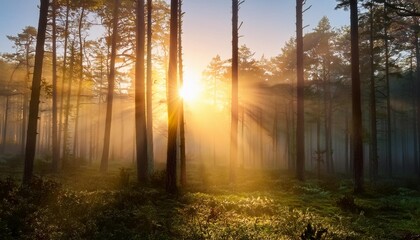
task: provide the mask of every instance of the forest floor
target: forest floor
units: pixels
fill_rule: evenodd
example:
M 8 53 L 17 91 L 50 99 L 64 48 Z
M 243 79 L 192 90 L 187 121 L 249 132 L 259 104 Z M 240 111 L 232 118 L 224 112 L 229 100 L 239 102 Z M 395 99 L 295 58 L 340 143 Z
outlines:
M 24 187 L 15 179 L 20 178 L 18 168 L 0 164 L 0 239 L 195 239 L 407 239 L 420 239 L 420 195 L 418 181 L 380 181 L 374 185 L 366 183 L 366 193 L 356 196 L 352 194 L 352 182 L 343 178 L 326 178 L 319 180 L 310 177 L 304 182 L 293 180 L 293 176 L 285 172 L 273 171 L 239 170 L 236 185 L 226 184 L 228 177 L 226 168 L 202 167 L 191 167 L 189 173 L 189 186 L 176 195 L 167 195 L 164 190 L 164 172 L 156 172 L 152 178 L 151 185 L 147 187 L 136 186 L 134 171 L 130 168 L 123 168 L 119 165 L 112 166 L 107 174 L 100 174 L 97 167 L 83 167 L 63 172 L 59 175 L 49 174 L 41 170 L 43 166 L 37 165 L 39 177 L 35 178 L 30 187 Z

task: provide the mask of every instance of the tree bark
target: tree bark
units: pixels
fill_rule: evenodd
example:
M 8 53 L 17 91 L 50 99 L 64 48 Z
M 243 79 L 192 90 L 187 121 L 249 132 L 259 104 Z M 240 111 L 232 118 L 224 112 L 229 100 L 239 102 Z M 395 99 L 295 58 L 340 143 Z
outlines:
M 296 176 L 298 180 L 302 181 L 304 180 L 305 160 L 305 139 L 304 130 L 305 132 L 304 123 L 304 80 L 303 57 L 303 0 L 296 0 L 296 30 L 297 52 L 297 117 L 296 140 L 297 151 L 296 160 Z
M 146 122 L 147 126 L 147 130 L 148 164 L 149 174 L 153 173 L 154 167 L 154 153 L 153 130 L 153 93 L 152 64 L 152 13 L 153 7 L 152 0 L 147 0 L 147 74 L 147 84 L 146 88 L 147 100 L 146 98 L 147 120 Z
M 238 20 L 239 4 L 239 0 L 232 0 L 232 75 L 231 98 L 231 130 L 230 134 L 231 139 L 230 146 L 230 182 L 234 184 L 236 180 L 237 156 L 238 147 L 237 140 L 238 118 L 238 80 L 239 76 L 238 65 Z
M 79 45 L 79 72 L 79 78 L 77 96 L 76 105 L 75 124 L 73 144 L 73 151 L 74 159 L 76 162 L 76 160 L 79 156 L 79 123 L 80 104 L 82 91 L 83 75 L 83 46 L 82 31 L 85 8 L 86 7 L 82 6 L 78 29 Z
M 354 173 L 355 182 L 354 191 L 355 193 L 359 193 L 363 192 L 363 152 L 362 129 L 361 95 L 360 84 L 359 59 L 359 43 L 358 36 L 359 38 L 358 27 L 358 9 L 357 0 L 350 0 L 351 42 L 351 62 L 352 90 L 352 106 L 353 144 L 353 151 Z
M 135 88 L 135 109 L 136 131 L 136 151 L 138 182 L 143 184 L 148 182 L 148 166 L 147 143 L 146 123 L 145 100 L 145 64 L 144 60 L 145 54 L 145 25 L 144 6 L 145 8 L 144 0 L 137 0 L 136 35 L 136 69 L 135 73 L 136 77 Z
M 42 70 L 43 66 L 44 50 L 45 39 L 47 23 L 48 14 L 49 0 L 40 0 L 40 11 L 38 27 L 35 61 L 34 72 L 33 76 L 31 98 L 30 103 L 28 124 L 27 137 L 25 152 L 25 162 L 23 180 L 23 184 L 28 184 L 31 182 L 33 174 L 33 167 L 35 155 L 37 130 L 38 116 L 40 96 L 41 84 Z
M 64 154 L 65 146 L 62 146 L 62 138 L 61 138 L 63 130 L 63 113 L 64 107 L 63 109 L 64 101 L 64 94 L 65 84 L 67 69 L 67 55 L 68 49 L 67 51 L 68 43 L 68 34 L 69 20 L 70 8 L 69 3 L 70 5 L 70 0 L 66 0 L 66 11 L 64 35 L 64 46 L 62 74 L 61 88 L 61 92 L 60 97 L 61 97 L 60 106 L 60 116 L 59 120 L 58 139 L 58 143 L 60 153 L 62 148 L 63 150 L 63 156 Z M 62 161 L 60 161 L 57 168 L 60 169 L 62 164 Z
M 168 83 L 168 133 L 167 156 L 167 163 L 166 190 L 168 193 L 175 194 L 177 190 L 176 157 L 177 159 L 177 136 L 179 116 L 179 102 L 177 78 L 177 60 L 178 40 L 177 36 L 178 30 L 178 0 L 171 0 L 170 19 L 170 39 L 169 60 Z
M 74 73 L 74 63 L 75 57 L 74 40 L 71 44 L 71 48 L 70 53 L 71 53 L 69 70 L 70 74 L 68 81 L 68 86 L 66 98 L 66 106 L 64 116 L 65 116 L 64 123 L 63 144 L 63 156 L 62 161 L 63 165 L 64 165 L 68 164 L 68 160 L 69 150 L 67 144 L 68 144 L 69 126 L 70 104 L 72 88 L 72 85 Z
M 113 104 L 114 91 L 115 79 L 115 65 L 117 46 L 118 24 L 118 20 L 120 0 L 115 0 L 114 4 L 113 15 L 113 27 L 111 53 L 110 66 L 110 70 L 108 82 L 107 104 L 105 124 L 104 140 L 103 149 L 100 167 L 100 172 L 105 172 L 108 170 L 109 152 L 111 129 L 112 114 Z
M 52 75 L 53 73 L 52 80 L 52 137 L 52 168 L 54 172 L 58 172 L 59 168 L 60 154 L 60 149 L 58 139 L 57 104 L 57 60 L 56 41 L 57 33 L 56 18 L 57 4 L 56 0 L 53 0 L 52 3 Z
M 417 122 L 420 118 L 420 42 L 418 36 L 420 32 L 420 31 L 417 27 L 417 29 L 415 33 L 415 43 L 416 63 L 416 72 L 417 92 L 417 99 L 416 97 L 417 105 Z M 420 159 L 418 158 L 416 159 L 417 163 L 417 173 L 419 177 L 420 175 Z M 420 135 L 420 127 L 418 124 L 417 126 L 417 137 L 419 137 Z M 419 21 L 418 18 L 414 18 L 414 21 L 417 26 L 419 25 Z M 417 150 L 420 150 L 420 141 L 417 140 Z
M 376 121 L 377 123 L 376 112 L 376 92 L 374 68 L 374 44 L 373 27 L 374 21 L 373 17 L 374 17 L 373 9 L 374 1 L 371 1 L 370 9 L 370 38 L 369 42 L 370 54 L 370 89 L 369 93 L 370 107 L 370 121 L 371 135 L 370 156 L 369 154 L 370 160 L 370 177 L 372 181 L 376 181 L 378 174 L 378 164 L 377 141 L 377 126 Z
M 384 10 L 385 24 L 384 28 L 385 56 L 385 78 L 386 98 L 387 120 L 387 131 L 386 129 L 387 135 L 387 174 L 391 179 L 393 170 L 392 167 L 392 133 L 391 112 L 390 97 L 389 72 L 389 53 L 388 30 L 388 26 L 387 7 L 385 3 L 384 5 Z
M 181 99 L 180 104 L 180 177 L 181 185 L 185 187 L 187 183 L 186 176 L 186 156 L 185 133 L 185 129 L 184 106 L 184 101 L 185 100 Z M 183 1 L 179 0 L 178 15 L 178 42 L 179 50 L 178 48 L 179 74 L 179 81 L 182 87 L 183 85 L 183 62 L 182 53 L 183 55 L 182 46 L 182 5 Z

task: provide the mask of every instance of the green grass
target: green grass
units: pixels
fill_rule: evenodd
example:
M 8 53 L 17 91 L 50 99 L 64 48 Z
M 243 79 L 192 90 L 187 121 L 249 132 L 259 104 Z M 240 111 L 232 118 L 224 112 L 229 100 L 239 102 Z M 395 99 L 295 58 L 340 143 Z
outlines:
M 371 185 L 367 182 L 365 195 L 352 196 L 352 182 L 345 179 L 308 180 L 302 183 L 295 180 L 287 172 L 238 170 L 238 179 L 235 185 L 228 184 L 228 170 L 221 167 L 190 166 L 188 178 L 190 185 L 176 196 L 164 193 L 162 173 L 154 174 L 152 186 L 140 187 L 135 184 L 135 173 L 129 165 L 113 164 L 107 174 L 99 173 L 97 166 L 79 168 L 63 172 L 58 175 L 44 174 L 42 178 L 36 178 L 30 187 L 22 187 L 19 182 L 5 177 L 18 178 L 15 170 L 8 172 L 9 168 L 0 168 L 3 179 L 0 183 L 0 239 L 413 239 L 420 234 L 420 193 L 416 190 L 387 183 Z M 120 174 L 123 167 L 125 174 L 129 173 L 129 184 Z

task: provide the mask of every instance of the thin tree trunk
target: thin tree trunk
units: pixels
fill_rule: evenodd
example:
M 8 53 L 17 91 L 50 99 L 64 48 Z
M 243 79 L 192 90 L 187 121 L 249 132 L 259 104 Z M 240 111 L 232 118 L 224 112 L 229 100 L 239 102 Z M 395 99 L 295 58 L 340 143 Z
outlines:
M 64 44 L 63 63 L 62 76 L 60 100 L 60 117 L 59 121 L 58 138 L 58 143 L 60 153 L 62 148 L 63 149 L 63 153 L 62 154 L 64 155 L 65 146 L 61 145 L 62 140 L 61 135 L 62 137 L 63 127 L 63 113 L 64 107 L 63 109 L 64 101 L 64 93 L 66 76 L 67 68 L 67 55 L 68 49 L 67 51 L 68 43 L 68 30 L 69 26 L 70 0 L 66 0 L 66 11 L 64 35 Z M 58 169 L 60 169 L 62 164 L 61 160 L 58 165 Z
M 413 144 L 413 156 L 414 160 L 415 170 L 414 170 L 417 175 L 419 167 L 418 156 L 418 144 L 417 115 L 417 111 L 416 107 L 417 99 L 416 93 L 417 91 L 416 87 L 416 83 L 414 75 L 413 56 L 413 53 L 411 54 L 410 65 L 410 76 L 412 95 L 412 118 L 413 140 L 412 138 Z M 417 35 L 415 38 L 416 42 L 417 40 Z
M 378 174 L 378 163 L 377 140 L 377 126 L 376 121 L 377 123 L 376 112 L 376 92 L 374 68 L 374 38 L 373 34 L 374 34 L 373 30 L 374 18 L 373 20 L 374 15 L 373 11 L 374 11 L 373 7 L 374 1 L 372 0 L 370 8 L 370 38 L 369 42 L 370 54 L 370 93 L 369 97 L 370 103 L 370 120 L 371 134 L 370 159 L 370 177 L 372 181 L 376 181 Z
M 389 72 L 389 53 L 388 30 L 387 8 L 385 2 L 384 4 L 384 10 L 385 24 L 384 28 L 385 56 L 385 70 L 386 98 L 387 120 L 387 162 L 388 164 L 387 169 L 387 173 L 388 177 L 392 177 L 392 170 L 393 172 L 392 165 L 392 135 L 391 112 L 390 97 Z
M 77 161 L 76 159 L 79 157 L 79 138 L 79 120 L 80 104 L 82 91 L 83 75 L 83 47 L 82 30 L 85 8 L 83 5 L 81 12 L 78 29 L 79 45 L 79 52 L 80 56 L 79 61 L 79 78 L 77 95 L 76 106 L 75 122 L 73 150 L 74 160 Z
M 296 0 L 296 31 L 297 53 L 297 117 L 296 140 L 297 153 L 296 158 L 296 176 L 298 180 L 302 181 L 304 180 L 305 160 L 305 139 L 304 130 L 305 132 L 304 123 L 304 80 L 303 57 L 303 0 Z
M 38 118 L 39 104 L 41 85 L 42 70 L 43 66 L 44 48 L 48 14 L 49 0 L 41 0 L 39 20 L 37 37 L 36 50 L 34 71 L 32 84 L 32 88 L 29 112 L 28 128 L 27 135 L 27 139 L 25 153 L 25 162 L 23 178 L 23 183 L 28 184 L 31 182 L 33 174 L 33 165 L 35 156 L 36 144 L 37 128 Z
M 52 2 L 52 75 L 53 73 L 52 80 L 52 137 L 52 168 L 55 173 L 59 170 L 60 150 L 58 139 L 57 112 L 57 62 L 56 39 L 57 35 L 56 20 L 57 2 L 54 0 Z
M 147 123 L 147 132 L 148 162 L 149 174 L 153 173 L 154 167 L 154 153 L 153 130 L 153 93 L 152 64 L 152 13 L 153 5 L 152 0 L 147 0 L 147 74 L 147 81 L 146 92 L 147 96 L 146 100 L 147 118 L 146 125 Z
M 184 106 L 184 101 L 185 100 L 181 99 L 180 104 L 180 179 L 181 185 L 185 187 L 187 183 L 186 176 L 186 156 L 185 133 L 185 129 Z M 179 0 L 178 15 L 178 42 L 179 50 L 178 48 L 179 74 L 179 81 L 182 87 L 183 85 L 183 62 L 182 53 L 183 55 L 182 46 L 182 5 L 183 1 Z
M 352 73 L 351 71 L 352 81 L 352 94 L 353 136 L 353 148 L 354 175 L 355 181 L 354 192 L 357 193 L 363 192 L 363 152 L 362 129 L 361 95 L 360 90 L 359 56 L 359 43 L 358 36 L 359 38 L 358 27 L 358 11 L 357 0 L 350 0 L 351 29 L 351 65 Z
M 416 69 L 417 95 L 417 99 L 416 97 L 417 105 L 417 120 L 419 120 L 420 118 L 420 42 L 418 37 L 417 37 L 420 31 L 420 30 L 416 29 L 418 30 L 415 33 L 415 42 L 416 62 Z M 418 157 L 417 159 L 417 167 L 418 165 L 417 173 L 419 177 L 420 175 L 420 160 Z M 417 126 L 417 135 L 419 138 L 420 134 L 420 128 L 418 124 Z M 419 25 L 419 21 L 418 18 L 414 18 L 414 20 L 415 24 Z M 419 145 L 417 147 L 420 151 L 420 141 L 416 141 Z
M 231 139 L 230 146 L 230 182 L 235 184 L 236 178 L 237 156 L 238 147 L 237 146 L 237 139 L 238 117 L 238 62 L 238 24 L 239 0 L 232 0 L 232 76 L 231 99 L 231 130 L 230 134 Z
M 120 0 L 115 0 L 115 3 L 113 11 L 113 27 L 111 53 L 110 66 L 110 70 L 108 82 L 107 104 L 105 124 L 104 140 L 103 149 L 100 167 L 100 172 L 105 172 L 108 170 L 109 152 L 111 132 L 111 127 L 112 115 L 113 103 L 115 80 L 115 66 L 117 42 L 118 36 L 117 38 L 118 32 L 118 19 Z
M 137 0 L 136 35 L 136 69 L 135 73 L 136 77 L 135 88 L 135 109 L 136 131 L 136 149 L 138 182 L 143 184 L 147 183 L 149 170 L 148 169 L 147 141 L 146 124 L 145 99 L 145 71 L 144 67 L 145 47 L 145 31 L 144 0 Z
M 72 85 L 74 73 L 74 64 L 75 56 L 74 41 L 73 41 L 71 46 L 71 50 L 70 64 L 69 68 L 70 74 L 68 81 L 69 81 L 68 86 L 66 99 L 66 103 L 65 114 L 64 113 L 65 118 L 64 123 L 63 144 L 63 157 L 62 161 L 63 165 L 64 165 L 68 164 L 69 150 L 67 145 L 68 143 L 69 130 L 70 104 L 72 88 Z
M 177 152 L 177 136 L 179 116 L 179 99 L 178 95 L 177 72 L 177 58 L 178 40 L 177 36 L 178 30 L 178 0 L 171 0 L 171 6 L 170 13 L 171 11 L 170 24 L 170 39 L 169 60 L 168 83 L 168 133 L 167 156 L 167 164 L 166 191 L 173 194 L 177 192 L 177 176 L 176 172 L 177 168 L 176 164 Z

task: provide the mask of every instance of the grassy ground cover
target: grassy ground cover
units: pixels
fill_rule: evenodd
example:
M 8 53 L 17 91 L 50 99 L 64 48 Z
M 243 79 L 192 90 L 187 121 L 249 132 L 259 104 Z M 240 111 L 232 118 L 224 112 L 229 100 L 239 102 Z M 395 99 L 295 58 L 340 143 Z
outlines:
M 16 180 L 17 172 L 2 168 L 0 187 L 0 239 L 420 239 L 420 194 L 414 183 L 381 181 L 374 185 L 367 183 L 365 195 L 352 196 L 352 182 L 343 178 L 333 178 L 318 180 L 309 179 L 304 182 L 298 182 L 285 172 L 239 170 L 237 185 L 227 185 L 227 169 L 222 168 L 198 167 L 190 169 L 189 186 L 177 195 L 167 195 L 163 188 L 163 172 L 158 172 L 153 175 L 150 187 L 140 187 L 135 184 L 133 170 L 114 166 L 108 174 L 100 174 L 96 167 L 75 169 L 56 175 L 42 173 L 42 178 L 36 178 L 30 186 L 24 187 Z

